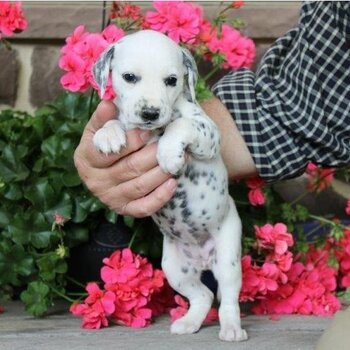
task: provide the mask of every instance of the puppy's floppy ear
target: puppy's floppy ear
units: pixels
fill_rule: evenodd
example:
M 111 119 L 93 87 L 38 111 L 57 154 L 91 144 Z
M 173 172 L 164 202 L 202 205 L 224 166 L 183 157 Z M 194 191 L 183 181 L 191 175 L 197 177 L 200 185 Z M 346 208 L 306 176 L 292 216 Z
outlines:
M 186 69 L 186 76 L 187 76 L 185 89 L 186 89 L 189 96 L 191 100 L 191 102 L 195 102 L 196 101 L 195 92 L 195 87 L 197 82 L 198 72 L 196 63 L 192 55 L 189 50 L 185 48 L 180 48 L 182 49 L 183 63 Z
M 95 80 L 98 85 L 100 89 L 101 99 L 104 95 L 108 79 L 111 66 L 111 62 L 114 56 L 115 50 L 115 46 L 114 44 L 110 46 L 101 54 L 101 55 L 96 63 L 94 64 L 93 69 L 93 73 Z

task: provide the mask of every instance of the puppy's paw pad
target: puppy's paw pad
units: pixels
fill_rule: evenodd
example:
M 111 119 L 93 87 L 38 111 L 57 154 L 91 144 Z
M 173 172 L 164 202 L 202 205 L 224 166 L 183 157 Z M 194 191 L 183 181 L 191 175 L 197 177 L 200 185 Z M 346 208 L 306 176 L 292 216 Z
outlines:
M 96 148 L 100 151 L 106 154 L 113 153 L 119 153 L 122 147 L 126 145 L 126 138 L 124 130 L 121 127 L 119 121 L 115 120 L 111 120 L 106 123 L 103 127 L 96 132 L 93 138 L 93 142 Z
M 236 341 L 244 341 L 248 339 L 248 336 L 245 330 L 243 329 L 235 329 L 232 327 L 228 328 L 225 328 L 220 330 L 219 336 L 220 340 L 227 341 L 231 341 L 229 342 Z
M 170 329 L 172 334 L 190 334 L 194 333 L 198 331 L 200 327 L 197 323 L 190 320 L 184 318 L 184 317 L 177 320 L 172 324 Z

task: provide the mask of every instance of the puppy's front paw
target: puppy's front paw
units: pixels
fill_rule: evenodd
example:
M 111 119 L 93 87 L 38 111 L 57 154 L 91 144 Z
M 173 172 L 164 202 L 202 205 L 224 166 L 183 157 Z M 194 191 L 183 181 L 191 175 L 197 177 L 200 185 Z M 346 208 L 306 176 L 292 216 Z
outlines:
M 172 324 L 170 329 L 172 334 L 190 334 L 194 333 L 198 331 L 201 325 L 185 316 L 177 320 Z
M 245 330 L 240 328 L 236 329 L 233 327 L 222 327 L 219 333 L 219 336 L 220 340 L 227 341 L 231 341 L 229 342 L 236 341 L 244 341 L 248 339 L 248 336 Z
M 100 151 L 106 154 L 113 153 L 119 153 L 122 147 L 126 145 L 126 138 L 124 130 L 122 129 L 118 120 L 112 120 L 105 123 L 103 127 L 96 132 L 93 138 L 93 142 L 96 148 Z
M 181 143 L 177 142 L 172 142 L 167 139 L 160 138 L 159 143 L 158 142 L 157 159 L 159 164 L 161 168 L 164 172 L 173 174 L 174 175 L 178 174 L 185 165 L 185 154 L 184 147 Z

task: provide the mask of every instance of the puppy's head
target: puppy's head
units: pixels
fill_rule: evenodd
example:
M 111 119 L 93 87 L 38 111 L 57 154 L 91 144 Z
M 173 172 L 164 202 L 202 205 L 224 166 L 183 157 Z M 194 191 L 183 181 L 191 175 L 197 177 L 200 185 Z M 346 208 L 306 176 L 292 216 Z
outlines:
M 115 102 L 120 110 L 120 121 L 128 128 L 155 129 L 168 124 L 172 117 L 174 104 L 181 93 L 185 93 L 190 100 L 195 101 L 194 91 L 197 75 L 197 70 L 195 62 L 191 54 L 185 49 L 181 48 L 169 38 L 161 33 L 149 30 L 144 30 L 124 37 L 117 43 L 112 45 L 103 52 L 93 69 L 95 79 L 101 90 L 102 97 L 105 89 L 110 71 L 111 71 L 113 88 L 118 94 Z

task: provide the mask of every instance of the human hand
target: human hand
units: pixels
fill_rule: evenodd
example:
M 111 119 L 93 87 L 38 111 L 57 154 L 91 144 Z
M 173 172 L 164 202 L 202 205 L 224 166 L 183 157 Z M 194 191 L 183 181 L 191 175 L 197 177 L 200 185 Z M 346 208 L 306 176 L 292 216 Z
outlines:
M 110 102 L 102 101 L 97 108 L 84 130 L 82 137 L 74 155 L 74 162 L 80 177 L 90 191 L 110 208 L 119 214 L 140 217 L 149 216 L 161 208 L 174 194 L 177 184 L 175 179 L 161 170 L 156 160 L 157 143 L 147 144 L 151 136 L 150 132 L 136 129 L 128 131 L 126 135 L 126 146 L 118 153 L 106 155 L 97 151 L 93 143 L 93 135 L 108 121 L 114 119 L 117 114 L 117 110 L 114 104 Z

